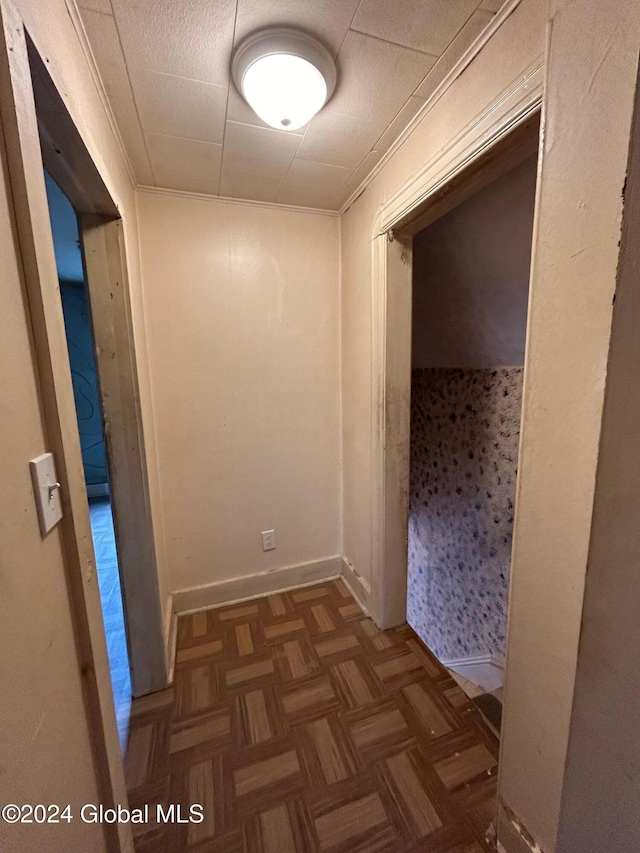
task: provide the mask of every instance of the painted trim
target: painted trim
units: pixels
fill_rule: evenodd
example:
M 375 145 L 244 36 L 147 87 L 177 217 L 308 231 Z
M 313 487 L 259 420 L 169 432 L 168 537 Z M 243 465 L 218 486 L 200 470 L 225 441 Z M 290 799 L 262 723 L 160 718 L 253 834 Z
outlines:
M 441 660 L 441 663 L 445 666 L 452 668 L 474 665 L 482 665 L 489 664 L 504 671 L 505 669 L 505 662 L 490 654 L 486 654 L 464 658 L 459 658 L 447 660 Z
M 132 187 L 136 189 L 136 178 L 109 101 L 104 84 L 97 65 L 76 0 L 65 0 L 68 13 L 77 36 L 104 111 L 115 141 L 124 162 Z
M 342 580 L 365 613 L 369 615 L 368 606 L 371 594 L 371 587 L 367 580 L 360 575 L 356 570 L 352 562 L 344 556 L 341 558 L 342 572 Z
M 468 680 L 489 692 L 496 690 L 504 685 L 505 666 L 503 662 L 489 654 L 482 656 L 475 656 L 450 660 L 441 660 L 442 664 Z
M 159 187 L 153 187 L 146 185 L 135 185 L 136 192 L 142 192 L 150 194 L 219 203 L 280 210 L 333 217 L 339 217 L 339 211 L 283 204 L 279 203 L 219 196 L 203 193 Z
M 179 615 L 253 599 L 326 580 L 340 577 L 342 572 L 342 559 L 340 555 L 325 559 L 291 566 L 180 590 L 173 591 L 173 610 Z
M 173 683 L 174 677 L 176 656 L 177 638 L 177 615 L 173 600 L 173 595 L 169 593 L 169 618 L 165 638 L 166 657 L 167 667 L 167 687 Z
M 521 0 L 508 0 L 477 38 L 461 56 L 415 115 L 405 127 L 358 187 L 343 204 L 339 210 L 339 215 L 344 214 L 383 168 L 445 92 L 466 69 L 494 35 L 520 4 Z
M 528 120 L 542 106 L 544 61 L 540 57 L 495 100 L 487 105 L 477 120 L 463 129 L 439 156 L 406 181 L 404 185 L 380 207 L 371 232 L 372 305 L 371 310 L 371 470 L 372 474 L 370 531 L 372 580 L 371 616 L 379 627 L 388 628 L 401 623 L 406 616 L 406 600 L 403 606 L 402 584 L 406 585 L 406 548 L 401 566 L 400 550 L 407 537 L 407 518 L 402 511 L 409 477 L 407 418 L 410 369 L 406 364 L 406 348 L 410 335 L 410 301 L 408 310 L 406 288 L 411 286 L 411 269 L 406 259 L 410 256 L 411 240 L 393 237 L 393 228 L 406 226 L 419 215 L 426 202 L 445 185 L 462 174 L 491 148 Z
M 374 222 L 372 239 L 399 226 L 414 215 L 418 207 L 443 188 L 455 177 L 483 156 L 486 152 L 518 126 L 527 121 L 541 106 L 544 81 L 544 59 L 541 55 L 513 85 L 485 110 L 476 122 L 466 128 L 435 158 L 431 160 L 405 183 L 381 208 Z

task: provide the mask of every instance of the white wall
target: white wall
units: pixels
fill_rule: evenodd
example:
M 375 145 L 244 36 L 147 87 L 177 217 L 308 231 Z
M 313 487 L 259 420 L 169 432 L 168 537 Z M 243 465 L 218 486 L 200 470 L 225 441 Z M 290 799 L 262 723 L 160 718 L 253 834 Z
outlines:
M 338 218 L 261 206 L 139 192 L 137 196 L 146 318 L 171 590 L 181 590 L 335 556 L 341 554 L 340 482 L 340 375 Z M 276 529 L 277 550 L 263 553 L 260 532 Z
M 503 365 L 523 365 L 524 358 L 537 161 L 534 156 L 518 165 L 415 236 L 413 243 L 413 305 L 412 364 L 414 368 L 482 368 Z

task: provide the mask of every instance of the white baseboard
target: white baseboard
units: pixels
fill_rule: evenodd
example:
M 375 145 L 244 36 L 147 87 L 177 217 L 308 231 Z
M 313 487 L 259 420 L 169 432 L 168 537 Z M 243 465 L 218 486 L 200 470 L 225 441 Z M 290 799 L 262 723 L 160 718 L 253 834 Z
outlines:
M 173 608 L 176 614 L 183 614 L 230 604 L 288 590 L 338 577 L 342 574 L 342 557 L 336 556 L 327 559 L 291 566 L 246 576 L 212 583 L 173 592 Z
M 369 584 L 362 576 L 358 574 L 353 565 L 344 555 L 341 559 L 341 569 L 342 579 L 358 603 L 366 614 L 369 615 L 368 607 L 371 593 L 371 588 Z
M 491 655 L 487 655 L 449 660 L 441 660 L 441 663 L 474 684 L 489 692 L 493 692 L 503 685 L 504 679 L 504 663 Z

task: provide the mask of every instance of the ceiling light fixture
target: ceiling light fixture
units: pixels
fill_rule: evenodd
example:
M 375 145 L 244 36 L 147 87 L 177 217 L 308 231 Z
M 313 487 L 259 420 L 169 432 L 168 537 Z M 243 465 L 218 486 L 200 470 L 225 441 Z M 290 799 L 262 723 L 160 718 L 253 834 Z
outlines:
M 280 130 L 294 130 L 306 125 L 331 97 L 336 84 L 336 67 L 328 50 L 314 38 L 298 31 L 287 29 L 269 29 L 256 34 L 241 43 L 234 56 L 232 66 L 232 75 L 237 88 L 254 111 L 265 123 Z

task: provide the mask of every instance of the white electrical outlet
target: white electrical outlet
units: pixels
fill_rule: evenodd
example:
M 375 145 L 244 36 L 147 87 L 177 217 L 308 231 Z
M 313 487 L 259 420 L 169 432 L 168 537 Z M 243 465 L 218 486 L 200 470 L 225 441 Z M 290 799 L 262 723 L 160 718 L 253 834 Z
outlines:
M 276 548 L 275 530 L 270 530 L 268 531 L 262 531 L 262 537 L 263 551 L 268 551 Z

